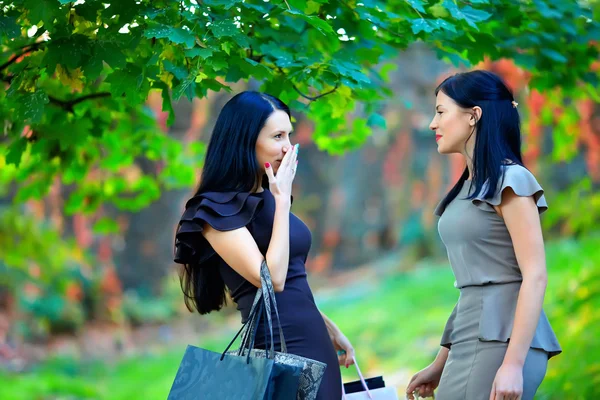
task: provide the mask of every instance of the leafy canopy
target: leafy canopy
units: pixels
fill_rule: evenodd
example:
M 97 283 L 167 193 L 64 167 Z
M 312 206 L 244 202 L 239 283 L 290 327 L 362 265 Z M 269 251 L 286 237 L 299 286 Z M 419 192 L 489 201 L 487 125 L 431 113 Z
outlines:
M 67 212 L 92 211 L 104 202 L 135 211 L 159 197 L 161 189 L 191 185 L 203 151 L 203 145 L 186 146 L 161 131 L 145 101 L 151 91 L 160 92 L 170 125 L 175 119 L 172 101 L 205 97 L 209 91 L 230 90 L 231 83 L 252 78 L 262 83 L 261 89 L 281 98 L 295 109 L 304 110 L 315 123 L 314 140 L 319 147 L 336 154 L 363 144 L 374 126 L 385 126 L 385 121 L 377 112 L 380 101 L 393 94 L 386 86 L 391 60 L 412 43 L 422 40 L 437 52 L 438 57 L 456 64 L 472 65 L 485 59 L 510 58 L 532 73 L 531 86 L 544 91 L 560 85 L 566 95 L 598 97 L 598 77 L 589 67 L 599 57 L 596 42 L 600 37 L 599 8 L 596 1 L 506 0 L 361 0 L 265 0 L 124 0 L 112 1 L 19 0 L 0 3 L 0 43 L 2 47 L 0 78 L 5 84 L 0 96 L 0 113 L 5 134 L 0 142 L 0 188 L 16 181 L 18 189 L 16 201 L 43 197 L 56 178 L 72 188 L 66 204 Z M 138 166 L 141 159 L 147 159 L 161 167 L 149 171 Z

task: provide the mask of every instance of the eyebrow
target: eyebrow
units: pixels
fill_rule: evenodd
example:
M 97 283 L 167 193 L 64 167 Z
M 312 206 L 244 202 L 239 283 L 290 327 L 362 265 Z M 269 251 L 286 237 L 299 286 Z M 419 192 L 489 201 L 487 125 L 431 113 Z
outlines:
M 441 105 L 436 105 L 435 109 L 437 110 L 439 108 L 443 106 Z

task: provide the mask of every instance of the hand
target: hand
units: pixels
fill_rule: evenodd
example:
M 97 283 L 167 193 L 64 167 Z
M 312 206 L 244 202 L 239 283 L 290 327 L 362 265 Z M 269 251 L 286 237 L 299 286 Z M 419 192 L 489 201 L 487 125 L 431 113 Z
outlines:
M 416 392 L 419 397 L 433 397 L 434 390 L 438 387 L 443 370 L 443 366 L 440 367 L 437 363 L 433 363 L 417 373 L 412 377 L 406 390 L 407 398 L 411 400 L 415 400 L 414 393 Z
M 268 177 L 270 190 L 271 192 L 276 198 L 281 197 L 289 200 L 291 196 L 293 180 L 296 174 L 298 149 L 299 149 L 299 145 L 294 145 L 291 149 L 287 151 L 276 174 L 274 174 L 272 165 L 265 163 L 265 171 Z
M 344 334 L 338 329 L 336 333 L 331 336 L 330 337 L 332 341 L 334 348 L 337 352 L 339 365 L 348 368 L 349 366 L 354 364 L 355 351 L 350 342 Z
M 520 400 L 523 392 L 523 371 L 522 367 L 516 364 L 502 364 L 495 377 L 490 396 L 490 400 Z

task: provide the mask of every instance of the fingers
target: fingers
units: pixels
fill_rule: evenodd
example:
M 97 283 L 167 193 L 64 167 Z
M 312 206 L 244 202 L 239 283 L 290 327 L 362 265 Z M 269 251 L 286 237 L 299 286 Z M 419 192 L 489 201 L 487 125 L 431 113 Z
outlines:
M 496 387 L 495 380 L 492 386 L 492 390 L 491 391 L 489 400 L 499 400 L 496 397 Z
M 408 386 L 406 390 L 406 393 L 410 396 L 412 396 L 412 394 L 418 386 L 419 387 L 422 383 L 419 374 L 415 374 L 411 379 Z
M 276 182 L 274 174 L 272 165 L 269 163 L 265 163 L 265 171 L 268 178 L 269 183 L 272 184 Z
M 433 388 L 431 384 L 424 384 L 426 385 L 422 385 L 419 389 L 419 392 L 420 396 L 425 398 L 434 396 L 433 395 Z
M 296 146 L 295 144 L 290 152 L 292 153 L 289 160 L 289 165 L 294 175 L 297 165 L 297 158 L 299 150 L 299 146 L 297 143 Z
M 339 353 L 338 351 L 338 357 L 339 365 L 341 366 L 345 366 L 346 362 L 347 353 Z
M 295 155 L 296 145 L 293 146 L 287 150 L 282 160 L 280 168 L 285 168 L 289 166 L 291 157 Z
M 351 346 L 347 351 L 345 363 L 346 368 L 350 367 L 349 366 L 354 364 L 355 351 L 354 350 Z

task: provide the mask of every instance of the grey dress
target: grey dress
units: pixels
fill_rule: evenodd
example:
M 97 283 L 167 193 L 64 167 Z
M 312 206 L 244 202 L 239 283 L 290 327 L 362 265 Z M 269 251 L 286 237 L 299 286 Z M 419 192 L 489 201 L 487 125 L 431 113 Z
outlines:
M 441 203 L 434 212 L 440 217 L 438 227 L 440 235 L 447 249 L 448 257 L 456 279 L 455 285 L 460 291 L 459 299 L 447 322 L 440 344 L 450 349 L 449 354 L 437 392 L 437 400 L 488 400 L 496 373 L 502 363 L 510 338 L 522 276 L 508 230 L 503 220 L 492 207 L 501 204 L 502 193 L 508 186 L 519 196 L 532 196 L 535 200 L 540 214 L 548 208 L 541 186 L 525 167 L 513 164 L 503 166 L 503 176 L 493 198 L 483 200 L 483 194 L 471 200 L 467 199 L 472 182 L 466 181 L 457 197 L 444 208 Z M 562 351 L 546 316 L 542 311 L 524 367 L 524 387 L 523 400 L 531 400 L 545 376 L 548 359 Z

